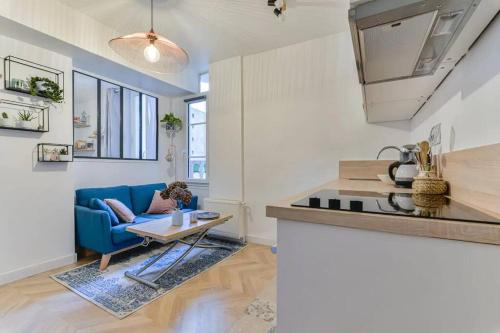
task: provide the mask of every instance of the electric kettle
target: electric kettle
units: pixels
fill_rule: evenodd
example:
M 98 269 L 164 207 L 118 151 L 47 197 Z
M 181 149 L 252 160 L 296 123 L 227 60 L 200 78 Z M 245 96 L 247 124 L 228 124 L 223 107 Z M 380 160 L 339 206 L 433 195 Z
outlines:
M 395 162 L 390 165 L 388 169 L 388 173 L 390 177 L 395 183 L 396 187 L 411 188 L 414 178 L 418 173 L 416 162 L 415 154 L 416 150 L 416 145 L 405 145 L 401 148 L 394 146 L 387 146 L 381 149 L 377 156 L 378 160 L 382 152 L 388 149 L 394 149 L 400 152 L 400 156 L 399 161 Z

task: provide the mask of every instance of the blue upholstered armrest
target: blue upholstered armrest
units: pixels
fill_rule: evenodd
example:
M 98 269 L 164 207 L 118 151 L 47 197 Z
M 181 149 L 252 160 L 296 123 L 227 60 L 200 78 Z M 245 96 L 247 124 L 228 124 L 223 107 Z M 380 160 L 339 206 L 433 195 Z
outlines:
M 96 252 L 105 254 L 113 251 L 113 245 L 111 235 L 111 221 L 108 213 L 104 211 L 90 209 L 86 207 L 75 205 L 75 217 L 77 241 L 80 246 L 96 251 Z

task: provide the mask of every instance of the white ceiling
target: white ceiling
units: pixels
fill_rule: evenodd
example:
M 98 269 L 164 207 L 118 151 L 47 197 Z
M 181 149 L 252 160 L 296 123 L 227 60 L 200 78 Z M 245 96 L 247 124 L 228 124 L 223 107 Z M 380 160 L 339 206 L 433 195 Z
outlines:
M 239 55 L 248 55 L 347 30 L 347 16 L 348 0 L 288 0 L 289 6 L 285 21 L 281 22 L 272 14 L 272 7 L 267 7 L 267 0 L 155 0 L 155 31 L 177 43 L 188 51 L 193 68 L 200 72 L 207 71 L 209 63 Z M 107 25 L 123 34 L 149 30 L 150 0 L 59 0 L 62 2 Z

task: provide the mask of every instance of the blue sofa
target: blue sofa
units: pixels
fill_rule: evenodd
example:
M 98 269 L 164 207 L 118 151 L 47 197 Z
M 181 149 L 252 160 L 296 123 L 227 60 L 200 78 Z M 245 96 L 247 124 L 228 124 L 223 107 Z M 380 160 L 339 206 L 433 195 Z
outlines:
M 134 186 L 121 186 L 102 188 L 88 188 L 76 190 L 75 207 L 76 239 L 78 247 L 90 249 L 103 255 L 101 262 L 101 269 L 106 268 L 111 255 L 130 248 L 139 244 L 143 239 L 125 230 L 129 223 L 120 223 L 114 226 L 112 225 L 109 213 L 103 210 L 92 209 L 90 205 L 92 198 L 103 199 L 118 199 L 130 209 L 137 216 L 134 223 L 138 224 L 170 216 L 170 214 L 146 214 L 153 197 L 155 190 L 163 190 L 168 186 L 164 183 L 151 184 Z M 187 206 L 181 206 L 182 212 L 189 212 L 197 209 L 198 196 L 193 196 L 191 203 Z

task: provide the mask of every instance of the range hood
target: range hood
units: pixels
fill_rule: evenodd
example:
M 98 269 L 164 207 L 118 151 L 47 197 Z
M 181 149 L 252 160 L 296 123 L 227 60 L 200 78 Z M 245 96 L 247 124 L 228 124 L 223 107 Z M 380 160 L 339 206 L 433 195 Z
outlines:
M 360 84 L 367 84 L 391 81 L 434 74 L 444 58 L 447 52 L 481 0 L 373 0 L 371 1 L 359 1 L 352 3 L 349 13 L 349 18 Z

